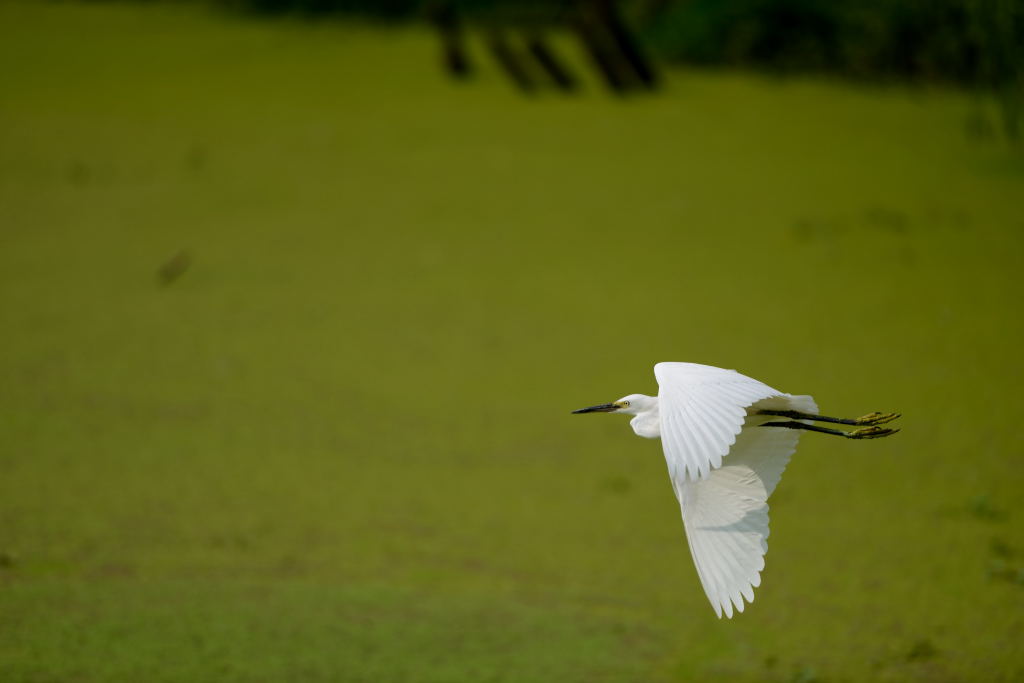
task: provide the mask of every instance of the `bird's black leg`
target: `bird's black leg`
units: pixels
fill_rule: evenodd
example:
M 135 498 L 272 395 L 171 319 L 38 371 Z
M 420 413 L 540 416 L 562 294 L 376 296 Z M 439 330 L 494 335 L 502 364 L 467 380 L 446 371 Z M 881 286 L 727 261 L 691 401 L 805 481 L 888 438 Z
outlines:
M 883 428 L 875 425 L 863 427 L 857 430 L 847 431 L 822 427 L 794 421 L 776 421 L 763 423 L 760 427 L 777 427 L 811 431 L 854 439 L 867 439 L 878 438 L 891 435 L 899 431 L 898 429 Z M 765 414 L 769 411 L 760 411 Z
M 796 420 L 807 420 L 857 426 L 873 426 L 887 423 L 901 416 L 897 413 L 887 413 L 874 412 L 854 419 L 838 418 L 811 414 L 788 410 L 759 410 L 756 414 L 790 418 Z

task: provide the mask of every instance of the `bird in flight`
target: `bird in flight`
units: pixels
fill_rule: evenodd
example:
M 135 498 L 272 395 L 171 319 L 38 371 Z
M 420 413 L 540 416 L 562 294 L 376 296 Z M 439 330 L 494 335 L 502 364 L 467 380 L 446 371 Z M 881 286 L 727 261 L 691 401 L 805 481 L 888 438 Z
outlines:
M 679 502 L 689 547 L 703 588 L 718 616 L 732 617 L 734 610 L 743 612 L 745 602 L 753 602 L 753 588 L 759 586 L 769 532 L 768 501 L 795 449 L 802 430 L 855 439 L 870 439 L 888 436 L 900 430 L 880 426 L 898 418 L 900 414 L 875 412 L 853 419 L 820 416 L 813 397 L 784 393 L 735 371 L 692 363 L 662 362 L 653 367 L 659 387 L 658 396 L 631 394 L 613 402 L 580 409 L 572 413 L 620 413 L 634 416 L 629 423 L 639 437 L 661 439 L 673 488 Z M 817 423 L 854 426 L 848 430 L 821 426 Z

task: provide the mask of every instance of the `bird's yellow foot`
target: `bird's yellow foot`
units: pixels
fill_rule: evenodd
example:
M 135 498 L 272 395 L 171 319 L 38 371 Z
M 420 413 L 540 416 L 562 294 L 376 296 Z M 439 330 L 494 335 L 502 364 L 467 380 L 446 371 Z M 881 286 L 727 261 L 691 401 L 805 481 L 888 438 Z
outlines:
M 856 439 L 868 439 L 879 438 L 891 435 L 901 430 L 898 429 L 884 428 L 877 426 L 868 426 L 863 428 L 844 433 L 847 438 Z
M 884 424 L 892 421 L 900 417 L 900 413 L 890 413 L 872 412 L 872 413 L 859 417 L 854 420 L 854 424 L 858 425 L 869 426 Z M 866 439 L 871 437 L 862 437 Z

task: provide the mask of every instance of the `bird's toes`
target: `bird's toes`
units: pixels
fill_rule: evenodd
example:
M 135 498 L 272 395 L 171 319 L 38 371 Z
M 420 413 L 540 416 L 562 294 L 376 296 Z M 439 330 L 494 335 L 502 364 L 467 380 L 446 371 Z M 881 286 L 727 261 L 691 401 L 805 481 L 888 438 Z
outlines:
M 892 421 L 900 417 L 900 413 L 889 413 L 873 412 L 855 419 L 855 423 L 858 425 L 870 426 L 884 424 Z
M 901 430 L 897 429 L 884 428 L 877 426 L 870 426 L 855 430 L 845 433 L 846 438 L 857 439 L 869 439 L 885 437 L 896 433 Z

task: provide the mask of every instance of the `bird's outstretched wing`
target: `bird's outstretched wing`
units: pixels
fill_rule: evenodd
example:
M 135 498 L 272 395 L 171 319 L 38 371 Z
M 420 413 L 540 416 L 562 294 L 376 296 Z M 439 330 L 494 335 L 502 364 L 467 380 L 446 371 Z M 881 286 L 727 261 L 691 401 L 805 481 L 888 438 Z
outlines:
M 719 468 L 743 426 L 747 407 L 762 399 L 783 394 L 760 382 L 733 371 L 699 364 L 672 362 L 655 364 L 654 370 L 659 386 L 659 405 L 663 448 L 672 481 L 677 482 L 707 478 L 712 468 Z
M 759 586 L 769 532 L 768 498 L 774 490 L 798 442 L 799 432 L 795 430 L 766 428 L 758 430 L 757 425 L 773 418 L 751 415 L 721 468 L 713 469 L 707 479 L 697 481 L 679 480 L 673 482 L 680 504 L 689 547 L 701 582 L 706 594 L 719 617 L 723 614 L 731 618 L 734 610 L 743 611 L 745 601 L 753 601 L 753 588 Z M 770 398 L 757 405 L 764 407 L 817 412 L 812 398 L 804 396 Z

